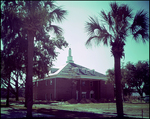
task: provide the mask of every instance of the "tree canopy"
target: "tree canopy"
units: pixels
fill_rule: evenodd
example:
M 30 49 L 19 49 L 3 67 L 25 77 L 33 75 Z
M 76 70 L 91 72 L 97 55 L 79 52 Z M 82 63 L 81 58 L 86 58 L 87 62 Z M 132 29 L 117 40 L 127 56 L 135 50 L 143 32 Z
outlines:
M 128 5 L 124 4 L 119 5 L 119 4 L 115 2 L 111 2 L 113 3 L 110 3 L 110 10 L 107 14 L 103 9 L 99 14 L 100 18 L 101 18 L 100 23 L 98 18 L 90 16 L 88 21 L 85 26 L 87 34 L 90 36 L 86 42 L 87 47 L 88 46 L 91 46 L 92 41 L 98 45 L 101 43 L 102 43 L 107 46 L 108 45 L 112 46 L 111 51 L 114 56 L 115 55 L 119 55 L 120 57 L 124 56 L 124 50 L 123 46 L 124 46 L 128 36 L 132 35 L 135 40 L 137 42 L 141 40 L 144 43 L 149 40 L 148 27 L 148 21 L 149 19 L 146 12 L 143 10 L 137 11 L 137 12 L 134 17 L 132 10 L 133 11 Z
M 129 94 L 128 92 L 129 96 L 131 94 L 133 90 L 130 89 L 136 89 L 142 98 L 143 96 L 143 92 L 148 95 L 149 93 L 149 88 L 150 84 L 149 79 L 149 63 L 146 61 L 138 61 L 138 62 L 134 64 L 130 62 L 128 62 L 125 66 L 121 68 L 121 74 L 122 78 L 121 83 L 123 88 L 127 90 L 128 90 Z M 114 84 L 115 86 L 115 81 L 114 83 L 115 78 L 114 69 L 108 69 L 106 73 L 108 78 L 108 82 L 110 82 Z
M 27 116 L 31 118 L 32 112 L 32 79 L 33 75 L 40 77 L 38 78 L 44 77 L 45 74 L 48 73 L 49 69 L 52 65 L 52 63 L 56 58 L 58 54 L 56 51 L 56 48 L 62 49 L 63 47 L 67 47 L 68 43 L 64 40 L 63 36 L 63 32 L 62 28 L 54 24 L 62 22 L 65 18 L 67 11 L 62 9 L 62 8 L 55 5 L 53 1 L 2 1 L 1 10 L 1 37 L 3 45 L 3 59 L 8 59 L 9 63 L 7 65 L 6 61 L 3 61 L 4 69 L 10 66 L 10 70 L 3 70 L 3 73 L 9 72 L 10 73 L 15 70 L 16 71 L 21 70 L 27 75 L 26 80 L 27 86 L 26 84 L 27 96 L 28 103 L 27 110 Z M 8 89 L 9 91 L 9 87 L 8 85 Z
M 62 46 L 67 47 L 67 43 L 62 36 L 63 30 L 59 27 L 55 25 L 51 24 L 54 22 L 62 22 L 62 21 L 67 13 L 66 11 L 61 9 L 61 7 L 57 7 L 52 1 L 42 2 L 44 1 L 37 1 L 33 2 L 25 1 L 14 1 L 8 2 L 9 1 L 2 2 L 1 17 L 1 25 L 2 23 L 1 32 L 1 37 L 3 45 L 3 49 L 2 54 L 6 54 L 5 55 L 5 57 L 10 57 L 8 56 L 14 57 L 10 59 L 15 61 L 10 61 L 11 65 L 13 68 L 12 64 L 19 68 L 19 64 L 21 69 L 26 66 L 27 56 L 27 45 L 28 37 L 27 28 L 32 29 L 37 32 L 35 32 L 34 37 L 35 35 L 34 42 L 34 55 L 33 59 L 34 63 L 33 67 L 34 71 L 33 71 L 36 76 L 37 74 L 40 78 L 44 76 L 45 73 L 48 73 L 48 68 L 52 66 L 52 63 L 56 58 L 58 54 L 56 51 L 56 48 L 62 49 L 64 47 Z M 51 37 L 49 32 L 52 31 L 51 34 L 55 37 Z M 35 14 L 30 14 L 31 10 Z M 29 9 L 29 5 L 30 7 L 32 10 Z M 26 72 L 25 69 L 24 72 Z M 4 63 L 7 64 L 9 63 Z

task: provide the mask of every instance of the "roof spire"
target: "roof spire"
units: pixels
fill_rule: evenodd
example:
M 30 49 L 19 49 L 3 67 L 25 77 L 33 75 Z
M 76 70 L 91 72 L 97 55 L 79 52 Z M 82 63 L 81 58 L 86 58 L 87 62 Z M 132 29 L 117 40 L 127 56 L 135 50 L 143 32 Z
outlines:
M 74 63 L 74 61 L 72 59 L 71 52 L 71 48 L 69 48 L 68 56 L 67 59 L 66 63 Z

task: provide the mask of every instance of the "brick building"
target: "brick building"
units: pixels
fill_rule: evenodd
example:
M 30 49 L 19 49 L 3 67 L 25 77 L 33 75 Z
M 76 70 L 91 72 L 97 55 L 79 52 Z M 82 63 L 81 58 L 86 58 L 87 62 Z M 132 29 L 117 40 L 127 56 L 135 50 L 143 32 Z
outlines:
M 33 86 L 34 84 L 33 91 L 33 98 L 39 100 L 68 100 L 73 98 L 77 100 L 81 100 L 82 98 L 86 98 L 88 99 L 93 98 L 97 100 L 103 99 L 107 99 L 113 100 L 114 98 L 114 89 L 112 84 L 105 84 L 105 82 L 107 79 L 108 78 L 104 75 L 100 73 L 95 71 L 96 70 L 91 70 L 87 68 L 74 63 L 74 62 L 72 59 L 71 53 L 71 49 L 69 49 L 69 55 L 67 59 L 67 61 L 65 65 L 59 68 L 51 68 L 50 71 L 49 75 L 43 79 L 37 79 L 33 81 Z

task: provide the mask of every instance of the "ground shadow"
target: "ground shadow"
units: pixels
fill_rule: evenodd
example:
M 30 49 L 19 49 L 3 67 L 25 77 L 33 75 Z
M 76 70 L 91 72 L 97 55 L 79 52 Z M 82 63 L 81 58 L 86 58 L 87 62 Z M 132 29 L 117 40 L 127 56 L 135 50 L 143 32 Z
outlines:
M 39 118 L 37 119 L 42 118 L 46 119 L 51 118 L 92 118 L 90 119 L 95 118 L 109 118 L 113 119 L 114 118 L 118 118 L 114 115 L 111 115 L 111 113 L 99 114 L 90 112 L 86 112 L 70 111 L 66 110 L 54 109 L 49 109 L 41 108 L 39 109 L 33 109 L 33 112 L 45 114 L 50 115 L 55 115 L 52 117 L 41 116 L 39 117 L 33 117 L 36 118 L 34 119 Z M 26 118 L 26 109 L 15 109 L 10 107 L 10 109 L 6 109 L 7 111 L 7 113 L 1 113 L 1 117 L 2 119 L 5 118 L 17 118 L 15 117 L 22 118 Z M 123 117 L 126 119 L 132 119 L 134 118 L 128 117 Z M 5 105 L 3 108 L 6 107 Z
M 49 109 L 41 108 L 33 111 L 46 114 L 54 115 L 56 116 L 52 118 L 91 118 L 89 119 L 96 118 L 106 118 L 104 119 L 108 118 L 109 119 L 118 118 L 115 116 L 104 114 L 98 114 L 89 112 L 85 112 L 71 111 L 63 110 L 53 109 Z M 132 119 L 134 118 L 128 117 L 124 117 L 124 119 L 130 119 L 128 118 Z
M 33 109 L 33 112 L 36 113 L 40 113 L 44 114 L 42 115 L 39 117 L 33 117 L 33 119 L 37 119 L 44 118 L 42 119 L 58 118 L 91 118 L 89 119 L 96 118 L 103 118 L 114 119 L 118 117 L 114 116 L 113 116 L 105 114 L 98 114 L 89 112 L 85 112 L 69 111 L 65 110 L 49 109 L 41 108 L 39 109 Z M 1 116 L 2 119 L 7 118 L 17 118 L 15 117 L 22 119 L 26 119 L 26 109 L 19 109 L 9 108 L 11 109 L 7 109 L 7 113 L 2 113 Z M 47 117 L 43 115 L 46 114 L 44 115 L 48 114 L 49 115 L 54 115 L 51 117 Z M 128 117 L 124 117 L 124 119 L 128 119 L 130 118 Z M 134 119 L 132 118 L 131 118 L 130 119 Z
M 90 118 L 102 118 L 103 116 L 104 115 L 91 113 L 83 112 L 72 111 L 62 110 L 54 109 L 50 109 L 40 108 L 42 109 L 37 109 L 36 112 L 38 112 L 48 114 L 55 115 L 56 118 L 84 118 L 82 117 L 87 118 L 85 117 Z
M 11 108 L 9 109 L 5 108 L 2 110 L 5 111 L 5 109 L 6 109 L 6 113 L 2 113 L 1 111 L 1 117 L 2 119 L 7 118 L 12 118 L 10 119 L 15 118 L 17 118 L 15 117 L 21 118 L 25 116 L 26 114 L 26 110 L 24 109 L 17 109 Z

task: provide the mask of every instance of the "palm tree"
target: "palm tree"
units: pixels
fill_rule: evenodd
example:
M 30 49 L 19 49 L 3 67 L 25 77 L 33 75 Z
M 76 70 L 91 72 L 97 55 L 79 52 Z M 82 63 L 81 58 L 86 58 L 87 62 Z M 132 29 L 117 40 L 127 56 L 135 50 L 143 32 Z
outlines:
M 62 22 L 62 21 L 67 13 L 67 11 L 66 10 L 62 10 L 62 8 L 57 6 L 51 1 L 5 1 L 4 4 L 5 4 L 4 9 L 5 9 L 4 13 L 8 12 L 6 13 L 13 18 L 5 24 L 12 22 L 12 21 L 14 22 L 10 24 L 12 25 L 11 27 L 7 27 L 7 24 L 4 28 L 7 33 L 11 32 L 13 33 L 9 36 L 12 37 L 13 35 L 15 39 L 15 35 L 14 35 L 16 32 L 22 36 L 25 31 L 27 35 L 26 35 L 28 43 L 27 50 L 27 67 L 26 72 L 27 70 L 26 81 L 26 89 L 27 113 L 27 117 L 30 118 L 32 117 L 32 113 L 33 95 L 32 79 L 33 73 L 33 63 L 34 43 L 34 39 L 36 39 L 37 34 L 45 32 L 47 32 L 47 33 L 52 30 L 57 37 L 62 35 L 62 31 L 63 32 L 61 28 L 55 25 L 52 25 L 53 22 Z M 9 41 L 9 38 L 8 37 L 7 40 L 5 39 L 6 44 L 8 39 Z M 7 19 L 3 14 L 2 17 L 3 19 L 4 17 Z M 7 28 L 11 30 L 9 32 L 7 29 Z M 61 46 L 62 45 L 58 46 L 61 47 Z
M 45 30 L 46 27 L 46 31 L 48 31 L 52 29 L 54 30 L 55 34 L 60 35 L 62 34 L 62 29 L 59 27 L 51 24 L 51 22 L 57 21 L 59 22 L 63 20 L 66 13 L 66 11 L 61 9 L 62 8 L 56 8 L 56 6 L 51 1 L 47 2 L 43 2 L 44 4 L 44 6 L 42 6 L 42 2 L 36 1 L 28 1 L 27 3 L 26 1 L 25 7 L 27 8 L 28 14 L 26 18 L 25 16 L 24 28 L 27 29 L 28 33 L 28 50 L 27 71 L 27 78 L 26 82 L 27 90 L 27 117 L 32 117 L 32 113 L 33 95 L 32 77 L 33 75 L 33 54 L 34 48 L 33 50 L 34 44 L 34 39 L 36 32 L 41 32 L 41 30 Z M 52 8 L 50 9 L 46 8 L 48 7 Z M 53 10 L 51 11 L 49 13 L 49 10 Z
M 94 18 L 91 17 L 89 18 L 90 22 L 86 22 L 86 24 L 85 28 L 89 37 L 87 41 L 86 42 L 86 46 L 91 46 L 92 41 L 94 40 L 97 45 L 101 42 L 103 42 L 103 44 L 107 46 L 109 44 L 111 47 L 111 52 L 114 57 L 115 81 L 116 87 L 116 104 L 118 117 L 123 117 L 123 106 L 121 92 L 122 94 L 121 81 L 121 75 L 120 64 L 120 60 L 124 55 L 124 47 L 127 36 L 132 35 L 136 42 L 137 41 L 142 40 L 144 44 L 149 38 L 149 36 L 147 32 L 148 30 L 147 17 L 147 13 L 144 12 L 144 10 L 137 12 L 133 19 L 132 9 L 130 9 L 127 5 L 123 5 L 125 4 L 119 6 L 116 2 L 110 4 L 111 10 L 106 14 L 104 10 L 103 11 L 102 10 L 100 14 L 103 20 L 102 23 L 104 24 L 99 24 L 99 22 L 97 18 L 96 17 Z M 129 23 L 133 22 L 132 23 L 132 24 Z

